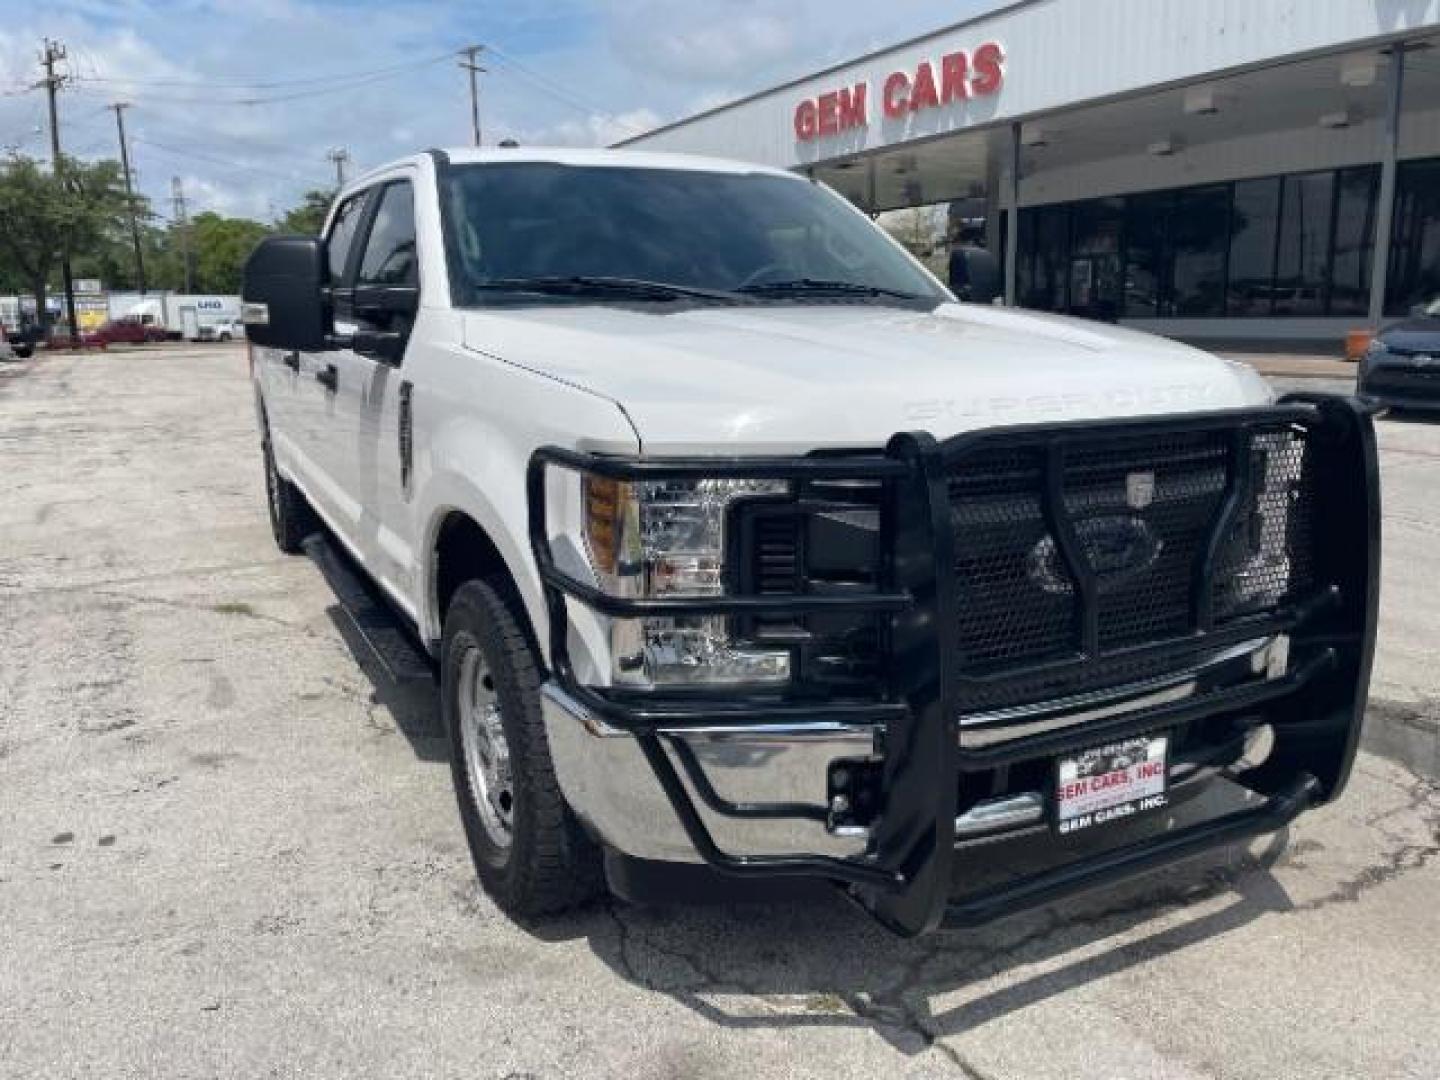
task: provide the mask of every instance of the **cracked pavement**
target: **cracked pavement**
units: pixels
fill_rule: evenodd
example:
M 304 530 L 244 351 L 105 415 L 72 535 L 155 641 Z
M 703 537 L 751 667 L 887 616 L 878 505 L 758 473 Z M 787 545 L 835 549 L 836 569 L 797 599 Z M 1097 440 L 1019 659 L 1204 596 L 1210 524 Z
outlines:
M 514 925 L 476 888 L 454 808 L 431 687 L 389 681 L 362 649 L 315 564 L 273 551 L 242 350 L 218 347 L 137 350 L 0 365 L 0 1076 L 698 1077 L 1232 1078 L 1433 1077 L 1440 1073 L 1440 999 L 1433 986 L 1440 939 L 1440 788 L 1404 763 L 1436 773 L 1440 621 L 1440 425 L 1381 422 L 1387 506 L 1384 614 L 1368 743 L 1346 796 L 1276 837 L 981 930 L 899 942 L 840 901 L 660 910 L 611 903 L 532 927 Z

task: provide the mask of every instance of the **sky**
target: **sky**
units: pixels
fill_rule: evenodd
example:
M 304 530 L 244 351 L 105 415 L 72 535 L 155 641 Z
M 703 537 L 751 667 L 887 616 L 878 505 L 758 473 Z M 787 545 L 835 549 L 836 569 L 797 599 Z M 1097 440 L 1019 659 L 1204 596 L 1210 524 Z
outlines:
M 169 213 L 172 177 L 180 177 L 192 213 L 205 210 L 270 221 L 296 203 L 303 191 L 333 184 L 332 147 L 349 151 L 352 172 L 432 146 L 469 144 L 469 89 L 455 54 L 465 45 L 483 45 L 481 88 L 482 137 L 488 145 L 508 136 L 526 144 L 597 146 L 1001 6 L 993 0 L 527 0 L 0 0 L 0 151 L 49 158 L 49 134 L 38 57 L 45 37 L 60 41 L 69 52 L 61 67 L 71 78 L 59 96 L 64 150 L 83 158 L 118 157 L 113 101 L 129 102 L 125 120 L 136 178 L 159 212 Z

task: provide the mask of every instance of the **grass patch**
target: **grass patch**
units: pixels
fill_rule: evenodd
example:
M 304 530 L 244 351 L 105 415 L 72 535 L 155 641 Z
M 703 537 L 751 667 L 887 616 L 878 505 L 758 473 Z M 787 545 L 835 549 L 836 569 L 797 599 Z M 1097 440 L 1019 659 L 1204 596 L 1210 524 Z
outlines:
M 213 606 L 212 610 L 219 614 L 256 617 L 257 613 L 252 605 L 244 602 L 223 602 Z

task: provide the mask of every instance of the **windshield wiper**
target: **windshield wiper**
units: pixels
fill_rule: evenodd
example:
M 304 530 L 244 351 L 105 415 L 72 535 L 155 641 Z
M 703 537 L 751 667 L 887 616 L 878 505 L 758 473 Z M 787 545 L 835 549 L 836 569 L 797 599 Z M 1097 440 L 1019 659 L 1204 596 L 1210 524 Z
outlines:
M 599 296 L 651 300 L 701 299 L 731 302 L 741 298 L 732 292 L 640 279 L 595 275 L 552 275 L 546 276 L 498 278 L 470 282 L 474 289 L 485 291 L 588 297 Z
M 907 300 L 924 299 L 917 294 L 885 287 L 841 280 L 829 280 L 809 278 L 800 278 L 789 280 L 758 282 L 740 286 L 736 291 L 740 293 L 764 296 L 852 296 L 890 297 Z

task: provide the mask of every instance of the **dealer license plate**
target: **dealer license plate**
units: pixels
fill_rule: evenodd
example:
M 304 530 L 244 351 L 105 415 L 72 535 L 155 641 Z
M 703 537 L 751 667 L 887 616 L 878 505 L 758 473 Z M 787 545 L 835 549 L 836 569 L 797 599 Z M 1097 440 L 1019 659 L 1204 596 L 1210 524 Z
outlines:
M 1059 834 L 1067 834 L 1108 823 L 1123 821 L 1140 813 L 1164 807 L 1167 800 L 1168 758 L 1168 735 L 1146 735 L 1083 751 L 1057 760 L 1054 825 Z

